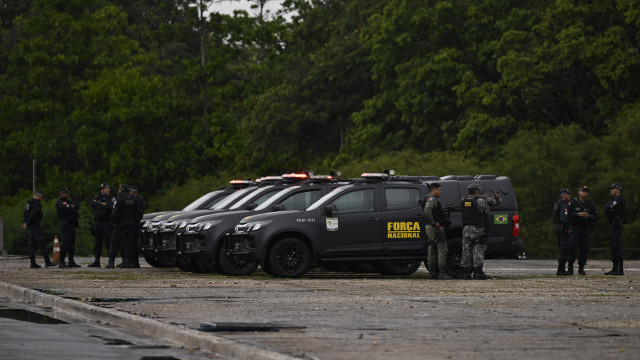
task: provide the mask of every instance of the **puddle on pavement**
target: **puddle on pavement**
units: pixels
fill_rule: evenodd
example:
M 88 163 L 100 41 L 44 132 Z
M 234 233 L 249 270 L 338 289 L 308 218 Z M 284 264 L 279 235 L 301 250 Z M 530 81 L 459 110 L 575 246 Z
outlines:
M 281 330 L 294 330 L 303 329 L 306 327 L 302 326 L 280 325 L 265 323 L 246 323 L 224 322 L 218 323 L 201 323 L 197 329 L 204 332 L 231 332 L 244 331 L 248 332 L 263 331 L 274 331 L 276 332 Z
M 144 356 L 146 357 L 141 357 L 140 360 L 180 360 L 179 358 L 171 357 L 153 356 Z
M 62 321 L 49 316 L 26 310 L 20 309 L 0 309 L 0 317 L 12 319 L 22 321 L 26 321 L 39 324 L 67 324 L 67 322 Z

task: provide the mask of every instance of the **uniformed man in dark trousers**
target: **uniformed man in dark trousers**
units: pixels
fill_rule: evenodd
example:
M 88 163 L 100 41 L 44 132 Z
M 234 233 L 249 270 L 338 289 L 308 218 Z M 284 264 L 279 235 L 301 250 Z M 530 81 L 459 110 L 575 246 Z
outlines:
M 569 190 L 566 188 L 562 188 L 558 193 L 560 198 L 554 206 L 554 216 L 555 230 L 558 237 L 558 246 L 559 250 L 558 267 L 556 275 L 561 276 L 569 275 L 565 269 L 569 256 L 571 245 L 570 235 L 572 231 L 571 228 L 569 214 L 569 204 L 571 195 Z
M 66 186 L 59 189 L 59 198 L 56 204 L 56 210 L 58 219 L 60 223 L 61 237 L 61 242 L 62 242 L 60 254 L 59 267 L 81 267 L 74 260 L 76 227 L 78 227 L 78 208 L 77 204 L 72 203 L 69 197 L 70 192 Z M 69 258 L 69 262 L 65 264 L 65 259 L 68 254 Z
M 623 223 L 623 218 L 625 205 L 622 193 L 623 189 L 621 183 L 615 183 L 609 186 L 610 192 L 613 197 L 611 201 L 604 206 L 604 211 L 605 215 L 609 221 L 610 242 L 613 266 L 611 271 L 605 273 L 605 275 L 624 275 L 623 260 L 624 260 L 623 251 L 622 234 L 624 226 Z
M 500 205 L 501 199 L 496 192 L 491 199 L 482 194 L 482 188 L 477 184 L 473 183 L 467 186 L 468 195 L 462 199 L 462 215 L 463 221 L 462 244 L 462 266 L 463 268 L 462 279 L 468 279 L 472 278 L 471 274 L 473 273 L 473 279 L 482 280 L 490 279 L 483 271 L 483 266 L 488 234 L 490 223 L 490 205 Z
M 100 259 L 103 249 L 103 245 L 109 251 L 110 247 L 110 243 L 113 231 L 113 226 L 111 222 L 111 216 L 114 203 L 114 198 L 110 194 L 110 187 L 107 183 L 100 184 L 100 194 L 91 199 L 90 204 L 93 210 L 94 216 L 94 222 L 93 233 L 95 241 L 94 251 L 95 261 L 88 267 L 100 267 Z
M 578 189 L 579 197 L 572 200 L 569 205 L 569 214 L 571 226 L 571 230 L 570 241 L 571 245 L 568 258 L 567 275 L 573 275 L 573 267 L 576 257 L 576 252 L 578 252 L 578 275 L 586 275 L 584 270 L 587 260 L 587 256 L 589 249 L 589 240 L 593 225 L 599 218 L 597 209 L 587 198 L 589 193 L 589 189 L 585 184 Z
M 120 185 L 120 192 L 115 202 L 111 217 L 111 221 L 114 225 L 114 231 L 112 235 L 111 243 L 109 251 L 109 259 L 107 268 L 114 268 L 115 259 L 119 250 L 123 256 L 123 262 L 121 267 L 130 267 L 131 259 L 125 257 L 125 247 L 130 239 L 135 238 L 137 243 L 136 233 L 138 230 L 138 225 L 135 223 L 139 222 L 141 210 L 139 202 L 129 195 L 129 188 L 127 184 Z
M 58 263 L 50 261 L 46 245 L 46 241 L 44 233 L 41 227 L 41 223 L 43 216 L 41 205 L 41 200 L 45 197 L 45 193 L 41 190 L 37 189 L 32 198 L 28 200 L 23 215 L 23 228 L 28 230 L 29 246 L 30 268 L 42 268 L 35 261 L 36 250 L 39 248 L 45 261 L 45 267 L 49 267 L 56 266 Z
M 139 195 L 139 188 L 135 185 L 130 185 L 130 194 L 134 200 L 136 200 L 139 204 L 140 210 L 139 217 L 136 222 L 137 228 L 131 239 L 129 240 L 128 245 L 127 253 L 126 257 L 130 259 L 127 267 L 134 268 L 139 268 L 139 247 L 140 233 L 142 225 L 141 221 L 146 205 L 144 198 Z
M 428 258 L 427 262 L 431 279 L 452 279 L 447 270 L 447 255 L 448 251 L 447 242 L 445 231 L 445 219 L 444 208 L 438 199 L 442 193 L 442 188 L 440 184 L 433 182 L 430 186 L 430 195 L 427 197 L 424 208 L 427 224 L 425 229 L 428 243 Z

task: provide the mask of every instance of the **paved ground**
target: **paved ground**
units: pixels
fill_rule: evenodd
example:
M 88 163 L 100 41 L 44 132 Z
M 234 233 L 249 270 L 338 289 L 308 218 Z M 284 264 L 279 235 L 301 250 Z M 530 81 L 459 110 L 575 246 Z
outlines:
M 0 281 L 123 312 L 138 318 L 154 319 L 178 329 L 196 329 L 203 323 L 258 323 L 278 327 L 280 331 L 217 332 L 214 337 L 262 351 L 310 359 L 509 359 L 572 358 L 591 359 L 637 359 L 640 355 L 640 261 L 626 261 L 626 276 L 618 277 L 602 276 L 603 270 L 611 267 L 608 261 L 589 261 L 586 276 L 555 277 L 555 262 L 550 260 L 488 260 L 484 270 L 494 278 L 487 281 L 429 280 L 423 267 L 413 276 L 402 278 L 314 271 L 303 279 L 275 279 L 259 273 L 245 278 L 184 273 L 176 269 L 158 269 L 147 266 L 134 270 L 81 268 L 77 269 L 27 269 L 28 260 L 0 259 Z M 89 258 L 79 260 L 81 264 L 89 264 Z

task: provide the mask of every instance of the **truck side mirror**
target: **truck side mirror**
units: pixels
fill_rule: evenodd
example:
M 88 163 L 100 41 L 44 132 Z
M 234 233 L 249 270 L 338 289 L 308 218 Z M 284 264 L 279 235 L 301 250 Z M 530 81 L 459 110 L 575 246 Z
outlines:
M 248 210 L 252 210 L 256 208 L 257 206 L 257 204 L 255 203 L 250 203 L 245 206 L 245 208 Z
M 331 204 L 330 205 L 326 205 L 324 208 L 324 212 L 326 216 L 335 216 L 337 213 L 337 209 L 335 205 Z
M 272 211 L 276 212 L 277 211 L 283 211 L 284 209 L 284 205 L 280 204 L 279 204 L 272 206 Z

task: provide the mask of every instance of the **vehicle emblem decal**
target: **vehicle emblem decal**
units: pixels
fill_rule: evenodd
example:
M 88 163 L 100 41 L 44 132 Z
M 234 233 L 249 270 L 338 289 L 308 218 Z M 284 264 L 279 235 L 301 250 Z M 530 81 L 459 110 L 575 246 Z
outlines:
M 338 230 L 339 226 L 338 218 L 336 217 L 332 218 L 326 218 L 326 229 L 329 231 L 334 231 Z
M 419 222 L 388 222 L 387 227 L 388 233 L 387 238 L 391 239 L 392 238 L 404 239 L 405 238 L 414 238 L 419 239 L 420 237 L 421 230 Z

